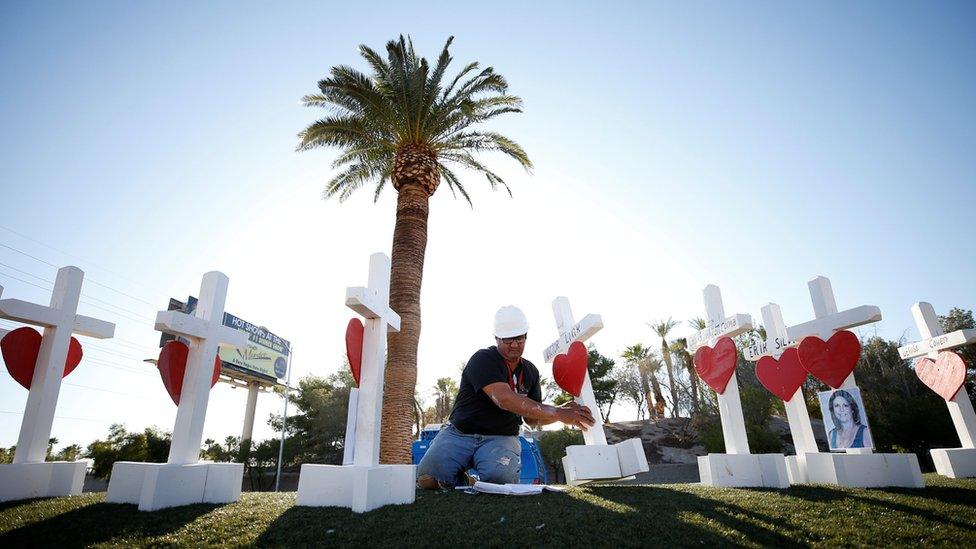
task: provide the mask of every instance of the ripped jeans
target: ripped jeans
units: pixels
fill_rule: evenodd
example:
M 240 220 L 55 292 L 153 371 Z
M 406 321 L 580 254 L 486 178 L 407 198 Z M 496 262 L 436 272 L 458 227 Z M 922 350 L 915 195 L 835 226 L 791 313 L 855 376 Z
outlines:
M 482 481 L 501 484 L 518 482 L 520 474 L 520 456 L 521 448 L 518 436 L 463 434 L 452 425 L 446 425 L 435 437 L 418 466 L 417 477 L 431 476 L 442 486 L 446 487 L 464 484 L 462 473 L 472 466 L 476 469 Z

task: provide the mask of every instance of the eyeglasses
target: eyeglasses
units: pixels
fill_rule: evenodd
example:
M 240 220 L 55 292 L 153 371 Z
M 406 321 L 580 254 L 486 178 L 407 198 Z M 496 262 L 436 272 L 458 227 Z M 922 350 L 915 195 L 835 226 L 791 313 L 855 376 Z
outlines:
M 527 338 L 527 333 L 519 336 L 506 338 L 499 338 L 501 342 L 510 345 L 516 343 L 524 343 Z

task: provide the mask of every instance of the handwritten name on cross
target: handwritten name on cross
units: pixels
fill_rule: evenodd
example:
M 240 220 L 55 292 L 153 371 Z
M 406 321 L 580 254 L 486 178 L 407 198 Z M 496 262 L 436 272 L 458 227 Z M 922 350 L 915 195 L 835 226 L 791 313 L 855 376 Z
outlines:
M 831 284 L 829 278 L 818 276 L 807 283 L 815 314 L 815 319 L 804 323 L 793 326 L 787 329 L 789 339 L 799 341 L 808 336 L 817 336 L 825 341 L 831 337 L 835 332 L 880 321 L 882 317 L 881 311 L 877 306 L 865 305 L 842 311 L 838 311 Z M 857 386 L 852 372 L 842 385 L 842 389 Z
M 714 346 L 721 337 L 733 337 L 752 329 L 752 320 L 749 314 L 736 314 L 726 318 L 721 292 L 718 286 L 710 284 L 703 289 L 703 295 L 708 325 L 705 329 L 698 332 L 688 339 L 689 347 L 693 350 L 704 345 Z M 723 394 L 717 394 L 725 444 L 727 454 L 750 454 L 736 375 L 734 370 Z
M 693 352 L 703 345 L 713 346 L 721 337 L 733 337 L 752 329 L 752 323 L 751 316 L 747 314 L 736 314 L 726 318 L 720 290 L 717 286 L 709 284 L 703 291 L 707 317 L 707 324 L 706 328 L 690 336 L 686 339 L 689 350 Z
M 789 339 L 788 333 L 784 323 L 779 305 L 774 303 L 768 303 L 761 310 L 765 330 L 767 339 L 753 343 L 750 347 L 743 349 L 743 355 L 748 361 L 755 362 L 766 355 L 777 359 L 789 348 L 798 346 L 798 341 Z
M 904 345 L 898 349 L 900 357 L 904 359 L 919 357 L 926 355 L 934 360 L 940 350 L 947 350 L 966 345 L 976 343 L 976 329 L 964 329 L 946 333 L 942 329 L 932 305 L 926 302 L 917 302 L 912 308 L 913 317 L 923 340 Z
M 68 266 L 58 271 L 49 306 L 44 306 L 16 299 L 0 299 L 0 318 L 43 327 L 43 333 L 15 453 L 14 463 L 36 463 L 45 461 L 62 379 L 72 333 L 102 339 L 114 337 L 115 324 L 77 314 L 84 274 L 78 267 Z
M 383 252 L 370 255 L 368 287 L 348 287 L 346 294 L 346 305 L 365 318 L 360 383 L 357 406 L 353 464 L 359 466 L 378 466 L 386 353 L 387 333 L 400 331 L 400 316 L 389 307 L 390 276 L 391 270 L 390 260 Z
M 585 342 L 603 328 L 602 316 L 595 314 L 588 314 L 579 323 L 575 323 L 568 297 L 559 296 L 551 302 L 559 336 L 556 341 L 549 345 L 544 352 L 544 358 L 546 362 L 552 362 L 557 354 L 566 352 L 571 344 L 576 341 Z M 583 431 L 585 445 L 607 445 L 602 419 L 587 370 L 579 397 L 573 398 L 576 402 L 589 408 L 595 421 L 593 426 Z
M 223 273 L 214 271 L 206 273 L 203 277 L 196 309 L 193 315 L 174 310 L 156 312 L 155 330 L 184 337 L 190 340 L 189 350 L 168 462 L 178 464 L 190 464 L 198 462 L 209 398 L 215 357 L 220 344 L 244 348 L 249 340 L 247 334 L 223 325 L 224 310 L 229 280 Z
M 971 329 L 959 330 L 945 334 L 941 326 L 933 306 L 926 302 L 917 302 L 911 309 L 922 340 L 899 348 L 899 353 L 902 358 L 917 357 L 925 355 L 932 360 L 936 359 L 939 351 L 976 343 L 976 330 Z M 952 400 L 946 403 L 963 448 L 976 448 L 976 412 L 964 385 L 956 394 Z

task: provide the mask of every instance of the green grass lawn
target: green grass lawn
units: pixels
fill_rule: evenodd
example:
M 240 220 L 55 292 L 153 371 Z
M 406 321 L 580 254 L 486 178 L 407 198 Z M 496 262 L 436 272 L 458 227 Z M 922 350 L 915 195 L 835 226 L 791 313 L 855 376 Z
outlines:
M 116 545 L 371 545 L 400 546 L 420 544 L 444 546 L 467 545 L 697 545 L 734 544 L 761 545 L 904 545 L 937 544 L 976 547 L 976 480 L 953 480 L 926 474 L 927 489 L 848 489 L 833 487 L 794 487 L 787 490 L 717 489 L 692 485 L 616 486 L 604 485 L 521 498 L 444 492 L 420 493 L 414 505 L 385 507 L 359 516 L 345 509 L 296 507 L 294 493 L 245 493 L 240 502 L 228 505 L 196 505 L 142 514 L 134 506 L 104 503 L 104 494 L 0 504 L 0 547 Z

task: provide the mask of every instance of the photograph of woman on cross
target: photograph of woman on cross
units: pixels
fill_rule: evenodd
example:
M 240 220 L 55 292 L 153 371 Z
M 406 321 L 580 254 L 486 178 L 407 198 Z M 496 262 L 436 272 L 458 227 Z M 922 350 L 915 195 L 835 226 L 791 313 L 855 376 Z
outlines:
M 824 427 L 827 433 L 830 450 L 844 450 L 850 448 L 872 448 L 873 444 L 859 390 L 853 388 L 819 393 L 824 419 Z

